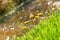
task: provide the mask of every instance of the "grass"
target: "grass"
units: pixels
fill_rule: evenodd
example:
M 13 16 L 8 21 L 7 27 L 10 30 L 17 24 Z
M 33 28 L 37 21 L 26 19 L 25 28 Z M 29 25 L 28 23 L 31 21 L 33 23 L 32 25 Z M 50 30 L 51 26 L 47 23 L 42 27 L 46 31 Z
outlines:
M 16 40 L 60 40 L 60 14 L 59 10 L 51 13 L 53 14 L 49 16 L 51 17 L 50 18 L 43 21 L 42 19 L 37 26 L 35 26 L 27 32 L 25 33 L 27 34 L 22 35 L 24 36 L 18 37 L 20 36 L 16 37 Z

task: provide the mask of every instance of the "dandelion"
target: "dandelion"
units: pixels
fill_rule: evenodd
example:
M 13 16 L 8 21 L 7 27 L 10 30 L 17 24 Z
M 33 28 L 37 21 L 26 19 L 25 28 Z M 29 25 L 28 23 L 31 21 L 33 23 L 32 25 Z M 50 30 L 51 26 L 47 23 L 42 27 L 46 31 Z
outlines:
M 23 29 L 24 29 L 27 27 L 25 26 L 20 27 Z
M 25 21 L 24 24 L 30 23 L 29 22 L 29 21 Z
M 44 14 L 39 12 L 37 15 L 40 16 L 38 15 L 42 15 Z
M 39 16 L 35 16 L 35 18 L 39 19 Z
M 29 18 L 33 18 L 35 16 L 32 14 L 30 14 Z

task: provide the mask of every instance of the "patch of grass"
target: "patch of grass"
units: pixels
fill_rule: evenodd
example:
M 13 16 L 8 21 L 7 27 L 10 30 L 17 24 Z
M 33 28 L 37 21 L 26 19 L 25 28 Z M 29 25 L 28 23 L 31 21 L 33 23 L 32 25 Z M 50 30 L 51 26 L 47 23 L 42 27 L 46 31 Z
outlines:
M 50 18 L 45 20 L 41 20 L 38 25 L 33 27 L 33 28 L 28 31 L 30 32 L 26 32 L 26 34 L 20 37 L 16 37 L 16 40 L 60 40 L 60 11 L 59 10 L 51 13 L 53 14 L 49 16 L 51 17 Z

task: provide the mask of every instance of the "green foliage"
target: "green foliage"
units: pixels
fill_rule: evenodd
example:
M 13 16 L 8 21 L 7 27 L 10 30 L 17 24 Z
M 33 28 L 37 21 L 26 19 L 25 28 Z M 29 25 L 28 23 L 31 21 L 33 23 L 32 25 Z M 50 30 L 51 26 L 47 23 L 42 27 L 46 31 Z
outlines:
M 20 37 L 16 37 L 16 40 L 60 40 L 60 11 L 59 10 L 57 11 L 52 12 L 52 15 L 50 15 L 50 18 L 43 21 L 43 20 L 40 21 L 38 25 L 33 27 L 29 32 L 26 32 L 26 34 Z M 56 16 L 55 14 L 56 12 Z

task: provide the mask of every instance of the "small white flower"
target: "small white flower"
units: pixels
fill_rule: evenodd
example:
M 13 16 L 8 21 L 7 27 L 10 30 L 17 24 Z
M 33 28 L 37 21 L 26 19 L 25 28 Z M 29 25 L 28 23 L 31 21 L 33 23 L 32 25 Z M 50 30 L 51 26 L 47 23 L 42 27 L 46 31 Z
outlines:
M 52 8 L 53 11 L 55 8 Z
M 9 40 L 9 36 L 5 39 L 8 40 Z
M 47 5 L 49 5 L 53 2 L 51 1 L 47 3 L 49 4 Z
M 14 28 L 9 28 L 12 30 L 14 30 Z

